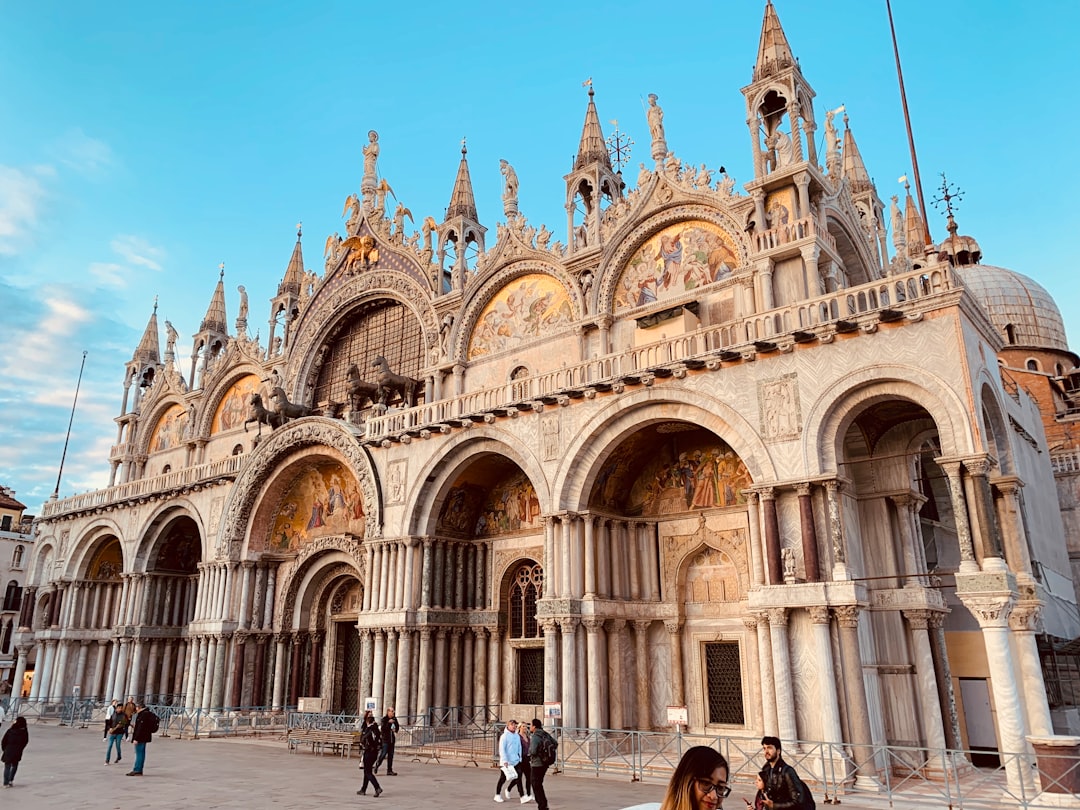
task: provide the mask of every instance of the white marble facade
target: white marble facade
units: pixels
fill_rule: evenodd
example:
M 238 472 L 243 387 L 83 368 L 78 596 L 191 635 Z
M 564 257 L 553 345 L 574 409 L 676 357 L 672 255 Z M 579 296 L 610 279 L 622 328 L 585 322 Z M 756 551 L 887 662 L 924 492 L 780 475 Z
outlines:
M 625 193 L 607 155 L 592 93 L 567 198 L 609 196 L 604 213 L 577 224 L 566 246 L 513 211 L 486 248 L 463 155 L 447 219 L 410 238 L 386 215 L 375 182 L 363 184 L 342 240 L 329 242 L 325 274 L 305 271 L 299 243 L 271 306 L 272 333 L 266 347 L 227 327 L 221 283 L 195 340 L 200 364 L 185 377 L 170 345 L 159 358 L 156 313 L 129 366 L 110 488 L 48 505 L 41 520 L 17 642 L 20 667 L 34 672 L 32 697 L 144 694 L 210 710 L 287 706 L 311 695 L 344 712 L 371 694 L 406 717 L 442 707 L 560 702 L 566 726 L 640 729 L 665 726 L 668 706 L 686 706 L 691 730 L 863 744 L 963 745 L 954 670 L 986 679 L 995 701 L 1000 747 L 1020 751 L 1025 734 L 1050 731 L 1032 629 L 1074 638 L 1077 612 L 1039 611 L 1045 603 L 1076 603 L 1054 487 L 1026 487 L 1023 501 L 1009 500 L 1018 485 L 1051 480 L 1038 407 L 1023 390 L 1007 390 L 996 365 L 1002 337 L 945 259 L 932 251 L 886 254 L 883 206 L 856 151 L 826 171 L 815 152 L 813 96 L 770 6 L 747 99 L 756 173 L 740 190 L 662 158 Z M 375 352 L 420 384 L 415 406 L 389 390 L 363 395 Z M 309 411 L 284 423 L 244 426 L 256 388 L 272 423 L 280 394 Z M 477 243 L 481 256 L 471 268 L 435 249 L 434 231 Z M 395 346 L 378 344 L 381 313 L 395 313 Z

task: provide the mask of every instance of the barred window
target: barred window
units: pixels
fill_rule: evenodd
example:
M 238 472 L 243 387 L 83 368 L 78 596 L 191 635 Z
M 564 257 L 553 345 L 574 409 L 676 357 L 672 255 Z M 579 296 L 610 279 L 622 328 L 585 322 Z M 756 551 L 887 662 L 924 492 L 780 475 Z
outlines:
M 704 645 L 708 704 L 708 724 L 741 725 L 745 723 L 739 648 L 738 642 L 712 642 Z
M 543 580 L 543 570 L 539 564 L 523 564 L 518 568 L 510 588 L 508 603 L 510 614 L 510 638 L 536 638 L 540 636 L 539 629 L 536 619 L 536 602 L 542 596 Z

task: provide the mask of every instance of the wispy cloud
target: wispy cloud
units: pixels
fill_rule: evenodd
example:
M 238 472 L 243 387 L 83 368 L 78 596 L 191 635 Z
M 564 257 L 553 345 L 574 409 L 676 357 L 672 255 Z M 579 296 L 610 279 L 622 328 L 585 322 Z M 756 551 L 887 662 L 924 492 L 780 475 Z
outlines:
M 109 262 L 92 262 L 88 269 L 91 277 L 104 286 L 116 288 L 123 288 L 127 286 L 128 280 L 128 268 L 121 264 Z
M 112 150 L 106 142 L 89 136 L 79 127 L 67 132 L 52 144 L 52 151 L 57 161 L 81 175 L 94 179 L 102 177 L 115 161 Z
M 29 241 L 38 223 L 46 191 L 42 179 L 52 175 L 52 168 L 45 166 L 36 167 L 26 170 L 0 164 L 0 255 L 16 255 Z
M 120 235 L 113 239 L 110 245 L 113 250 L 130 264 L 147 268 L 156 271 L 164 269 L 159 261 L 165 258 L 165 250 L 153 245 L 143 238 L 132 235 Z

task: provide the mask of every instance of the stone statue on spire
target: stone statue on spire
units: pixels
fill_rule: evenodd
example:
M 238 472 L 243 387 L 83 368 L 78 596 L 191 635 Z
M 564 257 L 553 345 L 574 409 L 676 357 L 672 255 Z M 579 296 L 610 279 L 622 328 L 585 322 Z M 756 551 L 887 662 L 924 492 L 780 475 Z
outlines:
M 511 219 L 519 214 L 518 201 L 518 177 L 512 165 L 508 163 L 505 159 L 500 159 L 500 171 L 504 178 L 504 188 L 502 196 L 505 217 Z
M 371 211 L 374 207 L 374 196 L 377 185 L 377 162 L 380 150 L 377 131 L 371 130 L 368 134 L 369 143 L 362 148 L 364 169 L 361 185 L 361 191 L 366 209 Z
M 651 149 L 651 155 L 658 164 L 664 159 L 668 152 L 663 125 L 663 111 L 658 102 L 658 95 L 651 92 L 648 96 L 647 118 L 652 140 Z

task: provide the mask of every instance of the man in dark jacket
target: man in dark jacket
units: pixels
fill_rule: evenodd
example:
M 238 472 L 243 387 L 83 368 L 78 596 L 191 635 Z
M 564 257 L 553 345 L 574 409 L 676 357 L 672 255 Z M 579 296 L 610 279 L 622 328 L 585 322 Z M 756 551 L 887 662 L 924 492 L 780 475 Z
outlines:
M 394 752 L 396 740 L 395 738 L 400 726 L 393 707 L 388 707 L 387 714 L 380 720 L 380 730 L 382 743 L 380 752 L 374 766 L 373 773 L 377 774 L 380 766 L 385 759 L 387 765 L 387 775 L 398 775 L 393 769 Z
M 25 718 L 18 717 L 0 740 L 0 761 L 4 763 L 3 774 L 3 787 L 8 788 L 13 787 L 14 779 L 24 750 L 28 744 L 29 737 Z
M 799 810 L 804 806 L 803 785 L 792 767 L 782 760 L 781 741 L 775 736 L 765 736 L 762 740 L 762 748 L 767 763 L 760 773 L 765 786 L 765 795 L 764 806 L 770 810 Z
M 540 719 L 534 718 L 531 722 L 531 734 L 528 748 L 531 773 L 531 784 L 532 796 L 537 804 L 537 810 L 548 810 L 548 801 L 544 784 L 544 779 L 550 765 L 544 763 L 541 757 L 542 742 L 549 739 L 554 744 L 554 740 L 544 729 Z
M 139 701 L 136 705 L 136 710 L 133 723 L 132 739 L 135 749 L 135 761 L 132 771 L 128 772 L 127 776 L 142 776 L 145 758 L 145 747 L 152 739 L 155 717 L 146 707 L 144 701 Z

